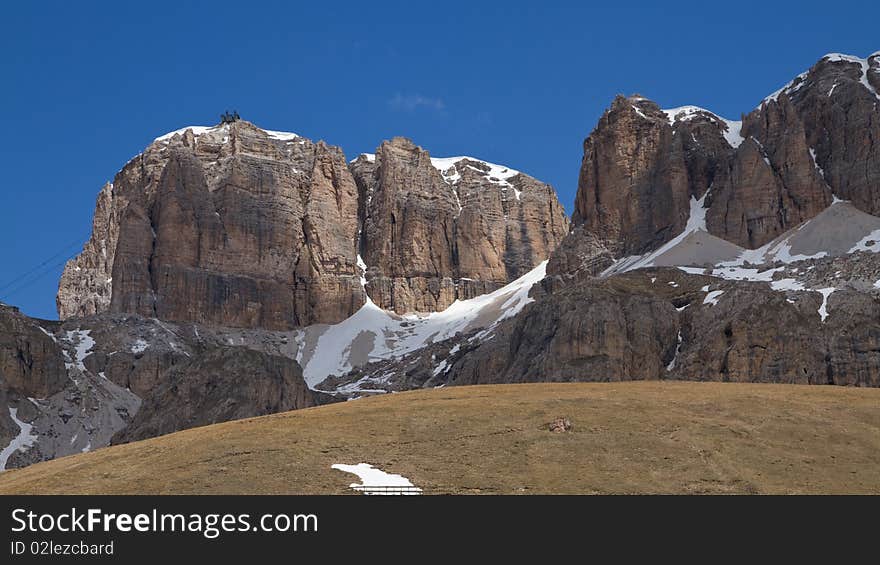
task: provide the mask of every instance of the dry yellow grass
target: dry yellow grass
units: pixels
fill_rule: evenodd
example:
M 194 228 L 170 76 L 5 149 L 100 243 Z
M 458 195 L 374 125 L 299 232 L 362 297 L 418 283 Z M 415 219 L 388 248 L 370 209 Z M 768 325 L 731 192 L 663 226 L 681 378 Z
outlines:
M 330 469 L 331 464 L 369 462 L 388 472 L 400 473 L 431 492 L 452 493 L 880 493 L 880 390 L 807 386 L 664 382 L 498 385 L 409 392 L 199 428 L 145 441 L 60 459 L 0 474 L 0 493 L 168 493 L 347 494 L 355 476 Z M 567 433 L 549 433 L 546 424 L 559 415 L 570 418 L 575 428 Z

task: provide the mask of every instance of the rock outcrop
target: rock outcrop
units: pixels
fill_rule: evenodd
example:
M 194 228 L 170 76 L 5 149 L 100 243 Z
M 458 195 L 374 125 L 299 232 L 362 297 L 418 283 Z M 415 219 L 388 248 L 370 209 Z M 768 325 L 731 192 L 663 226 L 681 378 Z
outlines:
M 15 308 L 0 304 L 0 384 L 5 392 L 13 392 L 26 397 L 43 397 L 57 392 L 63 388 L 67 379 L 64 358 L 55 338 L 49 331 L 41 327 L 38 322 L 23 315 Z M 51 328 L 52 322 L 45 324 Z
M 0 447 L 0 470 L 13 468 L 56 457 L 82 452 L 109 442 L 110 436 L 124 426 L 141 401 L 132 393 L 116 385 L 99 375 L 88 372 L 81 362 L 91 342 L 87 332 L 63 330 L 58 323 L 31 319 L 6 306 L 0 306 Z
M 112 270 L 121 221 L 121 213 L 125 206 L 123 202 L 116 202 L 113 183 L 106 183 L 98 195 L 93 220 L 91 236 L 78 256 L 67 263 L 59 283 L 59 288 L 56 298 L 57 311 L 62 319 L 89 316 L 109 310 L 112 296 Z
M 375 155 L 362 155 L 350 165 L 360 190 L 363 232 L 360 251 L 366 266 L 367 293 L 378 306 L 399 312 L 443 310 L 455 301 L 490 292 L 525 274 L 546 258 L 568 232 L 568 221 L 552 187 L 515 170 L 466 157 L 432 159 L 428 152 L 403 137 L 382 143 Z
M 864 59 L 842 54 L 830 54 L 823 57 L 811 68 L 763 102 L 753 121 L 754 135 L 764 137 L 771 149 L 778 151 L 777 147 L 784 135 L 778 116 L 787 98 L 802 125 L 805 145 L 812 150 L 815 166 L 820 175 L 838 198 L 851 201 L 859 209 L 873 215 L 880 215 L 880 140 L 880 51 Z
M 33 320 L 8 307 L 0 306 L 0 465 L 1 470 L 95 449 L 116 442 L 147 438 L 193 426 L 302 408 L 328 401 L 329 397 L 309 391 L 296 360 L 297 346 L 291 332 L 276 332 L 169 323 L 133 315 L 103 315 L 72 319 L 62 323 Z
M 454 301 L 493 291 L 543 262 L 568 231 L 568 220 L 551 187 L 519 172 L 468 158 L 432 160 L 426 151 L 401 138 L 383 144 L 373 160 L 363 157 L 348 165 L 340 149 L 289 134 L 268 132 L 241 121 L 208 128 L 189 128 L 160 137 L 119 172 L 99 193 L 92 234 L 82 253 L 65 267 L 57 299 L 61 318 L 107 312 L 131 313 L 168 320 L 277 330 L 343 320 L 358 310 L 366 301 L 357 254 L 367 262 L 367 291 L 376 304 L 399 312 L 443 310 Z
M 302 379 L 302 371 L 294 360 L 241 347 L 235 348 L 217 348 L 200 355 L 187 363 L 172 367 L 153 390 L 131 423 L 113 437 L 112 443 L 123 443 L 157 436 L 192 427 L 315 406 L 315 398 Z
M 665 114 L 653 103 L 637 96 L 630 99 L 618 96 L 585 142 L 573 217 L 574 225 L 583 225 L 616 255 L 635 254 L 657 246 L 682 230 L 687 220 L 688 202 L 690 195 L 682 136 L 674 136 Z
M 559 246 L 553 251 L 548 261 L 545 284 L 566 285 L 571 283 L 573 279 L 586 278 L 599 275 L 614 263 L 614 255 L 601 242 L 596 235 L 585 230 L 583 226 L 578 226 L 573 231 L 571 235 L 563 239 Z
M 690 201 L 697 200 L 704 209 L 707 232 L 748 249 L 757 248 L 821 212 L 837 197 L 852 201 L 857 208 L 874 215 L 880 213 L 880 146 L 874 140 L 880 138 L 880 95 L 875 85 L 880 80 L 880 52 L 866 59 L 830 54 L 741 119 L 732 122 L 695 106 L 664 110 L 642 96 L 618 97 L 586 140 L 573 221 L 598 237 L 617 257 L 638 254 L 657 248 L 683 230 L 690 215 Z
M 872 284 L 880 278 L 880 256 L 873 253 L 858 253 L 850 256 L 813 260 L 754 272 L 735 270 L 727 274 L 713 271 L 713 276 L 671 268 L 643 269 L 609 277 L 572 279 L 566 285 L 545 284 L 532 287 L 533 301 L 518 316 L 501 322 L 490 335 L 460 335 L 399 358 L 371 364 L 326 383 L 344 391 L 348 383 L 365 383 L 393 390 L 451 385 L 568 381 L 679 380 L 880 386 L 880 291 Z M 718 275 L 740 278 L 749 275 L 754 280 L 730 280 Z
M 123 168 L 99 196 L 92 237 L 81 255 L 67 264 L 57 297 L 61 318 L 106 311 L 221 325 L 283 329 L 301 325 L 336 322 L 352 314 L 365 302 L 357 265 L 357 189 L 340 149 L 289 134 L 265 131 L 242 121 L 210 128 L 190 128 L 161 137 Z

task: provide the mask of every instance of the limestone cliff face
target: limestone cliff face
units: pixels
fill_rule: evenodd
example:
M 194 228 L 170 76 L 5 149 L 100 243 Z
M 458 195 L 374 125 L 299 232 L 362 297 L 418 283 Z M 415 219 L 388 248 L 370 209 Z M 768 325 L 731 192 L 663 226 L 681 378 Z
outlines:
M 494 290 L 521 276 L 545 259 L 568 232 L 568 220 L 551 187 L 515 170 L 470 158 L 432 159 L 428 152 L 403 137 L 382 143 L 375 155 L 360 156 L 351 166 L 361 194 L 361 254 L 367 267 L 367 291 L 373 301 L 381 307 L 399 312 L 443 310 L 457 299 L 465 299 Z
M 810 69 L 787 85 L 777 94 L 770 97 L 750 116 L 750 134 L 766 140 L 765 144 L 772 151 L 783 143 L 786 122 L 777 116 L 786 112 L 793 113 L 803 126 L 794 132 L 794 141 L 812 149 L 811 162 L 815 163 L 814 167 L 836 196 L 850 201 L 861 210 L 874 215 L 880 215 L 880 123 L 880 51 L 864 59 L 840 54 L 826 55 Z
M 682 231 L 690 214 L 690 200 L 702 200 L 708 233 L 747 248 L 758 248 L 785 231 L 817 215 L 837 197 L 852 201 L 859 209 L 872 214 L 880 214 L 880 120 L 880 95 L 875 85 L 880 81 L 880 52 L 865 59 L 830 54 L 739 121 L 726 120 L 706 110 L 690 106 L 666 111 L 641 96 L 617 97 L 585 142 L 573 222 L 595 235 L 617 256 L 637 254 L 657 247 Z
M 357 265 L 357 189 L 340 149 L 289 134 L 267 132 L 243 121 L 211 128 L 191 128 L 156 140 L 145 152 L 128 163 L 99 196 L 92 237 L 81 255 L 67 265 L 57 294 L 61 318 L 107 311 L 132 313 L 164 319 L 274 329 L 324 322 L 333 323 L 350 315 L 365 302 Z
M 614 263 L 614 255 L 599 240 L 593 233 L 585 231 L 583 224 L 574 229 L 551 254 L 547 265 L 546 276 L 543 284 L 551 288 L 561 288 L 581 279 L 593 277 L 599 275 Z
M 314 395 L 305 385 L 300 367 L 291 359 L 244 348 L 221 348 L 206 351 L 192 361 L 172 367 L 152 391 L 130 424 L 114 436 L 111 443 L 122 443 L 144 439 L 202 425 L 310 407 L 315 405 Z M 251 378 L 241 379 L 246 373 Z M 177 408 L 169 412 L 170 406 Z
M 362 157 L 349 166 L 340 149 L 289 134 L 268 132 L 242 121 L 210 128 L 189 128 L 163 136 L 123 168 L 99 194 L 91 238 L 80 255 L 66 266 L 56 297 L 61 318 L 107 313 L 132 313 L 161 319 L 240 327 L 283 329 L 320 323 L 335 323 L 355 313 L 366 301 L 358 260 L 359 252 L 369 266 L 367 291 L 378 305 L 401 312 L 442 310 L 456 300 L 490 292 L 525 273 L 546 258 L 568 231 L 568 220 L 551 187 L 521 173 L 473 159 L 432 160 L 428 153 L 402 138 L 384 143 L 373 160 Z
M 112 267 L 116 249 L 115 244 L 118 240 L 120 221 L 118 212 L 123 207 L 114 198 L 114 185 L 108 182 L 99 193 L 96 204 L 91 237 L 84 247 L 83 252 L 67 263 L 59 285 L 59 290 L 56 299 L 58 314 L 62 318 L 89 316 L 109 309 L 112 293 Z
M 253 329 L 218 328 L 190 323 L 180 324 L 130 315 L 102 314 L 58 323 L 31 319 L 12 308 L 0 304 L 0 446 L 13 446 L 0 457 L 0 471 L 103 447 L 111 443 L 142 439 L 200 425 L 308 407 L 329 399 L 308 389 L 290 347 L 295 347 L 290 333 Z
M 41 398 L 57 392 L 64 387 L 67 376 L 61 348 L 57 344 L 56 339 L 44 329 L 40 329 L 38 322 L 23 315 L 15 308 L 0 304 L 0 393 L 15 393 L 25 397 Z
M 131 392 L 112 383 L 101 375 L 88 373 L 81 361 L 89 355 L 89 331 L 81 332 L 77 329 L 63 330 L 59 323 L 28 318 L 13 308 L 0 304 L 0 445 L 4 446 L 0 459 L 0 470 L 19 467 L 43 460 L 83 452 L 106 443 L 114 432 L 124 426 L 132 412 L 136 410 L 139 399 Z
M 872 284 L 880 275 L 880 254 L 869 253 L 805 261 L 768 271 L 777 282 L 728 280 L 667 267 L 638 270 L 606 277 L 575 277 L 561 282 L 550 276 L 530 289 L 533 300 L 517 316 L 500 322 L 489 335 L 463 334 L 403 356 L 369 364 L 329 383 L 340 387 L 365 380 L 390 390 L 490 383 L 573 381 L 680 380 L 880 386 L 880 292 Z M 784 284 L 790 277 L 799 277 L 799 284 Z
M 762 283 L 741 283 L 685 274 L 675 269 L 660 269 L 580 282 L 541 298 L 499 329 L 496 336 L 451 364 L 448 374 L 449 384 L 556 381 L 604 381 L 660 379 L 880 386 L 880 358 L 876 353 L 878 338 L 877 314 L 880 304 L 874 294 L 851 289 L 835 291 L 827 320 L 816 314 L 822 300 L 818 293 L 786 295 Z M 705 300 L 707 283 L 718 289 L 718 302 Z
M 573 220 L 576 225 L 583 224 L 616 254 L 636 253 L 656 246 L 682 230 L 687 220 L 689 191 L 682 136 L 675 136 L 662 111 L 655 104 L 640 97 L 626 98 L 618 96 L 601 119 L 595 130 L 584 142 L 584 156 L 581 167 Z

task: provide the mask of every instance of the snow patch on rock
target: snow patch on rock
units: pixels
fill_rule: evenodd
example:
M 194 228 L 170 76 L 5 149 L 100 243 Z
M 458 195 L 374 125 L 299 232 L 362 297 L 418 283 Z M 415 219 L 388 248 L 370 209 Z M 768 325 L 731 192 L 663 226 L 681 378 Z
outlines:
M 707 293 L 706 297 L 704 298 L 703 305 L 709 305 L 714 306 L 718 304 L 720 296 L 725 293 L 723 290 L 715 290 Z
M 821 58 L 830 62 L 842 62 L 860 65 L 861 71 L 860 82 L 866 89 L 880 100 L 880 93 L 872 86 L 868 80 L 868 73 L 871 67 L 869 59 L 876 55 L 876 53 L 866 58 L 862 58 L 850 55 L 839 53 L 828 53 Z M 778 97 L 784 92 L 789 96 L 795 93 L 799 90 L 807 83 L 806 79 L 810 71 L 805 71 L 781 88 L 767 97 L 762 101 L 761 105 L 765 104 L 771 101 L 778 101 Z M 834 84 L 827 94 L 830 97 L 838 85 Z
M 154 142 L 167 142 L 177 135 L 184 135 L 187 130 L 192 130 L 193 135 L 197 137 L 216 130 L 221 131 L 226 131 L 229 129 L 227 124 L 212 126 L 187 126 L 164 134 L 154 139 Z M 269 138 L 281 141 L 291 141 L 301 138 L 297 133 L 269 130 L 257 128 L 266 133 Z M 222 139 L 223 144 L 229 141 L 229 137 L 227 136 Z
M 699 116 L 707 117 L 722 126 L 722 134 L 729 145 L 733 148 L 738 148 L 744 140 L 741 133 L 742 127 L 742 121 L 729 120 L 701 107 L 693 106 L 683 106 L 678 108 L 666 109 L 661 110 L 666 114 L 669 124 L 674 127 L 676 121 L 687 121 Z
M 660 256 L 678 246 L 688 235 L 699 231 L 706 232 L 706 210 L 704 204 L 708 191 L 698 200 L 692 196 L 690 203 L 690 214 L 684 230 L 678 235 L 654 251 L 644 255 L 630 256 L 620 259 L 605 270 L 601 275 L 604 276 L 654 266 L 654 261 Z
M 6 470 L 6 466 L 9 458 L 17 451 L 27 450 L 37 442 L 38 436 L 32 434 L 32 425 L 22 421 L 17 418 L 17 408 L 9 407 L 9 413 L 10 417 L 20 430 L 19 434 L 11 440 L 9 444 L 0 453 L 0 472 Z
M 817 289 L 817 290 L 822 296 L 822 302 L 818 310 L 822 322 L 824 322 L 828 316 L 827 306 L 829 297 L 832 293 L 836 291 L 836 288 L 831 287 L 827 288 Z
M 516 315 L 533 300 L 528 294 L 532 286 L 544 278 L 548 262 L 544 261 L 525 275 L 497 290 L 468 300 L 456 301 L 445 310 L 428 314 L 411 314 L 401 315 L 382 309 L 369 299 L 355 314 L 339 323 L 321 328 L 312 353 L 301 358 L 305 380 L 312 389 L 329 376 L 345 374 L 355 367 L 371 362 L 399 357 L 432 343 L 442 341 L 460 333 L 480 330 L 473 338 L 484 339 L 499 322 Z
M 763 99 L 761 105 L 774 101 L 778 101 L 778 97 L 784 92 L 789 96 L 795 92 L 796 92 L 806 84 L 806 78 L 808 74 L 808 71 L 804 71 L 798 75 L 791 81 L 785 84 L 784 86 Z
M 182 128 L 172 131 L 155 138 L 154 142 L 168 141 L 176 135 L 184 135 L 187 130 L 192 130 L 194 136 L 200 136 L 221 126 L 187 126 Z
M 681 330 L 679 330 L 677 336 L 677 342 L 673 358 L 670 362 L 666 367 L 666 371 L 669 372 L 675 368 L 680 351 L 683 339 L 682 337 Z
M 63 339 L 68 343 L 74 346 L 75 350 L 75 364 L 81 371 L 85 371 L 84 359 L 90 355 L 95 342 L 90 336 L 91 330 L 71 330 L 66 332 Z
M 367 161 L 372 163 L 375 162 L 376 158 L 375 154 L 369 153 L 362 153 L 357 157 L 355 158 L 350 161 L 352 163 L 356 161 L 361 157 L 364 157 Z
M 431 158 L 431 163 L 441 174 L 446 182 L 450 184 L 457 184 L 461 178 L 459 167 L 464 166 L 479 173 L 484 179 L 505 189 L 510 188 L 514 190 L 516 199 L 520 200 L 521 194 L 508 180 L 522 173 L 519 171 L 506 166 L 492 163 L 471 157 L 465 156 L 458 157 L 436 158 Z M 488 166 L 488 172 L 467 163 L 461 163 L 466 160 Z
M 288 132 L 268 130 L 263 130 L 269 137 L 276 140 L 285 141 L 292 141 L 301 137 L 297 134 L 292 132 Z
M 880 101 L 880 94 L 868 80 L 868 73 L 871 69 L 870 64 L 868 59 L 877 54 L 875 54 L 867 58 L 861 58 L 849 55 L 838 53 L 829 53 L 822 58 L 831 62 L 844 62 L 858 64 L 861 69 L 860 83 Z
M 880 251 L 880 245 L 877 243 L 880 242 L 880 229 L 871 232 L 856 243 L 848 252 L 852 253 L 860 251 L 870 251 L 875 252 Z

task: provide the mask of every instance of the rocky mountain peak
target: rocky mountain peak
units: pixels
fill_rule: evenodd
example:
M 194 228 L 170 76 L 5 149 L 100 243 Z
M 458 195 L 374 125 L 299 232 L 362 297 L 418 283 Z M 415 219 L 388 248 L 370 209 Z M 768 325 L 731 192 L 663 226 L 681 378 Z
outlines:
M 784 94 L 797 103 L 811 95 L 830 98 L 839 87 L 843 91 L 854 90 L 846 93 L 849 96 L 866 97 L 874 96 L 880 100 L 880 51 L 865 58 L 839 53 L 830 53 L 823 56 L 808 70 L 800 74 L 781 88 L 764 99 L 762 105 L 779 101 L 780 95 Z
M 398 148 L 411 154 L 415 154 L 423 151 L 419 146 L 415 144 L 413 140 L 404 136 L 396 136 L 391 139 L 383 141 L 380 146 L 388 146 L 394 148 Z
M 831 53 L 764 101 L 740 121 L 729 120 L 701 107 L 685 106 L 665 110 L 641 95 L 617 96 L 586 140 L 573 221 L 594 235 L 618 257 L 655 250 L 684 230 L 693 200 L 703 200 L 707 233 L 744 248 L 757 249 L 795 226 L 816 216 L 837 198 L 851 200 L 857 208 L 872 215 L 880 212 L 880 147 L 872 141 L 880 136 L 880 115 L 876 86 L 880 70 L 880 57 L 876 53 L 864 59 Z
M 443 310 L 455 301 L 490 292 L 525 274 L 546 258 L 568 231 L 568 221 L 552 187 L 510 168 L 470 157 L 433 158 L 427 151 L 406 138 L 395 138 L 381 144 L 374 155 L 363 155 L 350 164 L 362 197 L 362 223 L 361 252 L 367 268 L 367 293 L 378 306 L 398 312 Z
M 334 399 L 411 388 L 498 382 L 670 379 L 880 386 L 880 138 L 877 89 L 880 52 L 866 58 L 829 54 L 737 121 L 697 106 L 663 107 L 643 95 L 617 96 L 585 140 L 572 230 L 552 187 L 515 168 L 470 156 L 437 157 L 408 138 L 396 137 L 347 163 L 341 148 L 227 117 L 219 126 L 189 126 L 158 137 L 99 191 L 91 239 L 66 268 L 57 294 L 62 323 L 33 320 L 0 304 L 0 408 L 0 440 L 7 445 L 0 469 L 208 423 L 306 407 Z
M 99 194 L 91 238 L 80 255 L 69 262 L 62 277 L 57 300 L 60 317 L 87 316 L 106 311 L 209 324 L 280 329 L 339 321 L 355 313 L 366 301 L 359 258 L 368 266 L 366 290 L 377 305 L 400 312 L 442 310 L 456 300 L 489 292 L 521 276 L 546 258 L 568 230 L 568 222 L 552 188 L 512 169 L 471 158 L 436 159 L 407 138 L 397 137 L 382 143 L 374 155 L 363 155 L 348 164 L 341 149 L 291 133 L 266 130 L 242 119 L 214 126 L 190 126 L 159 136 L 142 153 L 127 164 Z M 459 221 L 463 212 L 471 225 Z
M 295 134 L 261 129 L 245 121 L 210 127 L 187 127 L 159 137 L 117 174 L 111 187 L 100 194 L 93 233 L 82 254 L 67 264 L 58 291 L 59 314 L 63 318 L 109 311 L 178 320 L 277 329 L 312 323 L 338 321 L 354 313 L 365 301 L 357 266 L 357 190 L 341 149 L 322 143 L 314 143 Z

